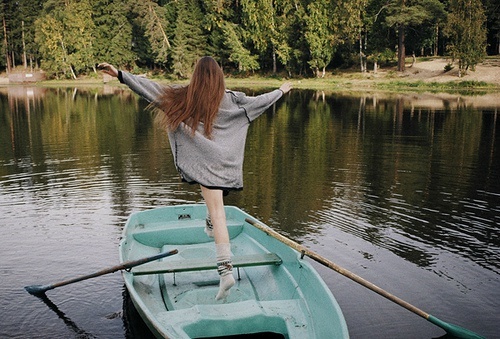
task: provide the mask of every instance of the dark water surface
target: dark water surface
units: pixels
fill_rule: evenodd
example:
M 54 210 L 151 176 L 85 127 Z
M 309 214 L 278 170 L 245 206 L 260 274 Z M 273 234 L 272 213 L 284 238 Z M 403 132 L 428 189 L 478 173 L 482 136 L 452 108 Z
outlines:
M 453 95 L 347 95 L 295 90 L 251 125 L 247 145 L 244 192 L 232 193 L 225 202 L 242 208 L 276 230 L 442 320 L 468 328 L 489 338 L 500 338 L 500 101 L 489 105 L 481 97 Z M 44 299 L 28 295 L 23 286 L 54 283 L 118 264 L 118 245 L 124 223 L 131 212 L 166 205 L 201 202 L 198 187 L 180 183 L 165 134 L 154 126 L 151 115 L 143 110 L 147 104 L 122 87 L 62 88 L 20 87 L 0 88 L 0 338 L 143 338 L 148 336 L 130 305 L 119 272 L 51 290 Z M 352 338 L 433 338 L 445 334 L 441 329 L 333 271 L 314 264 L 342 307 Z

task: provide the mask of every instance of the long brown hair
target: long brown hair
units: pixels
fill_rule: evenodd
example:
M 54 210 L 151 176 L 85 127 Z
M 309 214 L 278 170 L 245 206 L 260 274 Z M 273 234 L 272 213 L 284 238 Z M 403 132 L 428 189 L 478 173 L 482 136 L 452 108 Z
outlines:
M 212 135 L 213 124 L 225 91 L 224 76 L 222 70 L 217 63 L 212 57 L 202 57 L 196 65 L 189 85 L 181 87 L 167 87 L 164 92 L 160 97 L 156 105 L 160 110 L 156 118 L 160 125 L 172 131 L 177 129 L 182 121 L 191 128 L 193 135 L 201 122 L 203 124 L 205 136 L 210 139 Z

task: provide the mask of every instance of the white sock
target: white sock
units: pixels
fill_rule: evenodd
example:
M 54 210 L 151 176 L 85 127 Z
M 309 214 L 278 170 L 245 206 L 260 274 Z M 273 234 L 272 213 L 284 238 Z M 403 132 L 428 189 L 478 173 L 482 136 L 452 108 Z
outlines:
M 231 244 L 227 243 L 222 244 L 216 244 L 217 264 L 217 269 L 220 276 L 220 281 L 219 290 L 215 300 L 225 299 L 230 293 L 230 288 L 235 284 L 235 280 L 233 276 L 232 267 L 232 262 L 231 258 L 230 245 Z
M 204 230 L 207 235 L 212 238 L 214 237 L 213 229 L 213 225 L 209 214 L 207 214 L 205 228 Z

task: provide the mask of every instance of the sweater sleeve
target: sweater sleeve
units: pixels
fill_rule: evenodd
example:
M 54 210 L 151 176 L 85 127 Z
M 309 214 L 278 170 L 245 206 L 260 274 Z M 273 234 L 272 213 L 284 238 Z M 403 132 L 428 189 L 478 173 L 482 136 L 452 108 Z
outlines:
M 149 102 L 154 102 L 161 95 L 163 90 L 163 86 L 155 82 L 144 77 L 136 76 L 124 71 L 120 71 L 118 78 L 121 82 L 128 86 L 131 90 L 138 94 Z
M 252 97 L 253 96 L 247 96 L 243 93 L 239 92 L 234 92 L 236 99 L 237 104 L 244 109 L 250 122 L 254 120 L 267 110 L 268 108 L 282 97 L 283 93 L 281 90 L 278 89 L 271 92 Z

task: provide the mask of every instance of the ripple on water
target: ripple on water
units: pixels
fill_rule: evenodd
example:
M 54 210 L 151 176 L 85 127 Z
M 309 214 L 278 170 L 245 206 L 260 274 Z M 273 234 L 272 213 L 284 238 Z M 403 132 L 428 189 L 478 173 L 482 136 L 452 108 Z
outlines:
M 363 195 L 364 187 L 347 187 L 335 183 L 337 194 L 323 204 L 323 208 L 315 212 L 309 227 L 316 225 L 329 225 L 373 244 L 389 250 L 401 257 L 422 267 L 433 268 L 440 259 L 442 252 L 449 252 L 461 256 L 495 272 L 500 273 L 499 232 L 495 217 L 498 213 L 491 199 L 496 198 L 496 194 L 481 193 L 482 197 L 475 199 L 457 199 L 451 194 L 442 191 L 442 196 L 447 197 L 440 203 L 431 205 L 410 203 L 400 195 L 394 195 L 384 198 L 373 195 Z M 449 209 L 450 204 L 455 208 Z

